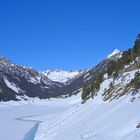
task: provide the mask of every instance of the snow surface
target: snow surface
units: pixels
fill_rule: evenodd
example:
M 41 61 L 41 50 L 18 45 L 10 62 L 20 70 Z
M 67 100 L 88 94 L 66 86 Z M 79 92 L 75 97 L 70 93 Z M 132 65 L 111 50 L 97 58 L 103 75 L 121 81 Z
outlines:
M 90 99 L 87 103 L 81 104 L 80 94 L 64 99 L 60 99 L 40 100 L 36 98 L 25 101 L 16 102 L 12 101 L 8 102 L 0 102 L 0 137 L 3 140 L 140 140 L 140 129 L 135 127 L 140 123 L 140 93 L 135 96 L 130 93 L 126 96 L 124 96 L 118 99 L 114 99 L 112 102 L 108 101 L 104 102 L 102 94 L 103 94 L 105 89 L 108 89 L 110 84 L 113 80 L 112 77 L 111 79 L 107 79 L 102 83 L 99 91 L 97 95 L 94 99 Z M 127 84 L 127 81 L 134 78 L 135 71 L 123 74 L 124 79 L 124 85 Z M 130 100 L 135 97 L 137 98 L 132 102 Z M 119 81 L 114 83 L 116 86 L 119 82 Z
M 80 71 L 68 71 L 58 70 L 54 70 L 50 71 L 52 70 L 48 70 L 43 72 L 41 72 L 51 80 L 57 82 L 65 83 L 69 80 L 72 79 L 81 73 Z
M 121 51 L 117 49 L 115 49 L 111 54 L 107 56 L 108 59 L 117 54 L 121 53 Z
M 36 84 L 41 83 L 40 80 L 42 79 L 39 77 L 30 77 L 30 82 Z
M 8 87 L 17 93 L 22 92 L 24 92 L 22 90 L 13 83 L 12 84 L 9 80 L 8 82 L 8 79 L 4 78 L 4 80 L 7 86 Z
M 65 112 L 69 110 L 75 106 L 79 101 L 79 103 L 81 102 L 80 95 L 76 96 L 74 96 L 68 99 L 58 99 L 42 100 L 35 98 L 36 99 L 31 99 L 31 98 L 27 101 L 22 101 L 18 102 L 14 101 L 6 102 L 0 102 L 0 139 L 3 140 L 32 140 L 35 138 L 34 137 L 38 123 L 48 120 L 48 122 L 53 120 L 58 116 L 62 115 Z

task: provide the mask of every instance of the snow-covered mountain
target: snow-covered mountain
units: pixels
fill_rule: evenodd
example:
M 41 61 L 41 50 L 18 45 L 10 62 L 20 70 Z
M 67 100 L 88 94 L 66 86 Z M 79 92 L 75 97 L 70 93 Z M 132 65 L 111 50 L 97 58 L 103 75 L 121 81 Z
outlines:
M 116 59 L 120 58 L 121 52 L 119 51 L 113 51 L 115 52 L 110 55 L 109 55 L 108 59 L 105 59 L 102 61 L 96 66 L 92 68 L 84 70 L 78 71 L 72 71 L 54 70 L 50 70 L 42 72 L 39 72 L 30 67 L 27 67 L 15 64 L 6 58 L 4 57 L 0 57 L 0 101 L 3 100 L 5 101 L 10 100 L 18 100 L 20 95 L 23 98 L 27 97 L 25 96 L 32 97 L 46 98 L 53 97 L 57 97 L 61 95 L 69 95 L 77 93 L 79 89 L 83 87 L 84 83 L 93 80 L 96 75 L 107 68 L 108 64 L 112 59 Z
M 55 94 L 54 89 L 61 86 L 61 84 L 52 81 L 44 75 L 31 68 L 18 65 L 15 64 L 11 62 L 11 61 L 4 57 L 0 57 L 0 100 L 5 100 L 3 101 L 12 100 L 17 100 L 17 96 L 21 96 L 24 98 L 25 94 L 26 95 L 30 97 L 35 97 L 46 98 L 53 95 L 54 96 Z
M 83 74 L 91 70 L 92 69 L 83 70 L 79 71 L 77 70 L 73 71 L 75 70 L 68 71 L 56 69 L 54 70 L 48 70 L 41 72 L 43 74 L 49 78 L 51 80 L 57 82 L 64 83 L 68 82 L 68 81 L 76 78 L 77 77 L 78 77 Z M 106 59 L 116 59 L 114 60 L 121 58 L 122 54 L 122 52 L 120 50 L 116 49 L 111 53 L 111 54 L 106 57 Z
M 43 74 L 49 78 L 51 80 L 56 82 L 65 83 L 74 78 L 83 72 L 81 71 L 71 71 L 57 70 L 47 70 L 41 73 Z
M 118 59 L 122 57 L 122 54 L 123 52 L 117 49 L 115 49 L 111 54 L 106 57 L 108 59 L 113 59 L 111 58 L 115 59 Z
M 0 57 L 0 101 L 17 100 L 21 97 L 23 98 L 28 97 L 36 97 L 43 98 L 58 97 L 64 95 L 69 96 L 78 93 L 85 83 L 89 83 L 92 81 L 94 81 L 98 74 L 106 72 L 109 64 L 113 61 L 116 61 L 122 57 L 123 52 L 120 51 L 116 49 L 96 66 L 92 68 L 79 71 L 73 71 L 53 70 L 48 70 L 43 72 L 39 72 L 35 70 L 32 68 L 19 65 L 15 64 L 6 58 L 4 57 Z M 136 43 L 139 44 L 139 40 L 137 39 Z

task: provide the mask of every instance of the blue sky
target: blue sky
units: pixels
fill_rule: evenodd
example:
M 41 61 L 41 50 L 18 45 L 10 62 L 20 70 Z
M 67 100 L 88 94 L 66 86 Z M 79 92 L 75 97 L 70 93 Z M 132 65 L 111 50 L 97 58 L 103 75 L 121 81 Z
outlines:
M 12 60 L 15 63 L 33 67 L 38 70 L 55 69 L 55 68 L 68 70 L 73 69 L 82 69 L 91 67 L 95 65 L 115 49 L 125 50 L 126 49 L 133 46 L 133 43 L 136 38 L 136 36 L 140 31 L 140 7 L 139 9 L 140 1 L 138 0 L 37 0 L 0 0 L 0 55 L 5 56 Z

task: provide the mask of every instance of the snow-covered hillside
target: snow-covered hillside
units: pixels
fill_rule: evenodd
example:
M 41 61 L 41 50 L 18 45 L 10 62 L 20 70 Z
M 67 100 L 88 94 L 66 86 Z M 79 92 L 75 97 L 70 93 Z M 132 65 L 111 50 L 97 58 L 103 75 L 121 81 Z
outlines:
M 74 78 L 83 72 L 81 71 L 70 71 L 56 70 L 48 70 L 43 72 L 41 72 L 51 80 L 56 82 L 65 83 L 69 80 L 73 79 Z
M 106 80 L 102 83 L 99 91 L 96 96 L 94 100 L 89 100 L 86 104 L 82 104 L 76 103 L 74 107 L 73 107 L 69 110 L 65 112 L 61 115 L 50 121 L 47 120 L 40 124 L 39 128 L 35 136 L 35 140 L 44 140 L 48 139 L 53 140 L 104 140 L 139 140 L 140 138 L 140 129 L 138 128 L 137 128 L 140 122 L 140 112 L 137 110 L 140 110 L 140 92 L 136 95 L 132 95 L 132 92 L 128 93 L 124 96 L 120 97 L 119 99 L 115 99 L 110 102 L 108 101 L 104 102 L 103 100 L 104 98 L 103 94 L 105 89 L 108 89 L 110 84 L 113 80 L 112 78 Z M 132 72 L 123 74 L 124 81 L 123 86 L 125 86 L 130 80 L 134 78 L 135 71 Z M 131 100 L 134 99 L 135 97 L 135 100 Z M 120 79 L 122 78 L 121 76 Z
M 85 105 L 78 105 L 74 107 L 70 110 L 64 113 L 53 120 L 44 122 L 41 124 L 36 135 L 35 140 L 44 140 L 48 139 L 53 140 L 103 140 L 139 140 L 140 138 L 140 129 L 136 128 L 139 123 L 140 123 L 140 118 L 139 120 L 140 112 L 137 110 L 140 110 L 140 99 L 137 99 L 135 102 L 131 103 L 130 100 L 130 96 L 126 97 L 128 98 L 122 98 L 118 100 L 112 101 L 111 103 L 103 102 L 97 99 L 96 98 L 96 102 L 90 101 Z

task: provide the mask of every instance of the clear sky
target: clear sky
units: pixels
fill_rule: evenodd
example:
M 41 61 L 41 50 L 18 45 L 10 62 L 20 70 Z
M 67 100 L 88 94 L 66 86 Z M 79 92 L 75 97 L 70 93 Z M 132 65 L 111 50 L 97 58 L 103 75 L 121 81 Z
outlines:
M 55 68 L 68 70 L 73 69 L 82 69 L 91 67 L 95 65 L 115 49 L 125 50 L 126 49 L 133 46 L 133 43 L 137 35 L 140 31 L 140 0 L 8 0 L 0 0 L 0 55 L 5 56 L 10 59 L 15 63 L 33 67 L 38 70 L 52 69 L 56 69 Z

